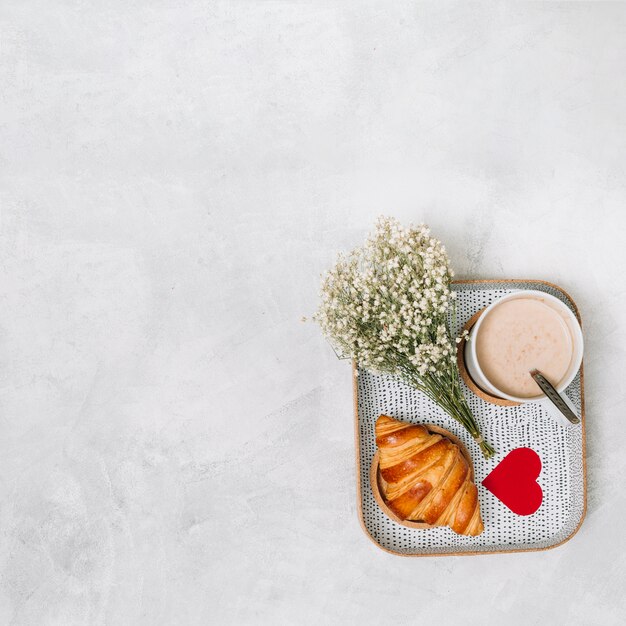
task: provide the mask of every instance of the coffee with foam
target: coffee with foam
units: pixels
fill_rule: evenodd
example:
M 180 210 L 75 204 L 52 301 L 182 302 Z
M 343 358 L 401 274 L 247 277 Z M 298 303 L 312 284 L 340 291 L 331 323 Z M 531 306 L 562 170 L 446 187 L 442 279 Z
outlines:
M 573 340 L 566 321 L 559 312 L 538 298 L 521 297 L 502 302 L 489 311 L 482 322 L 476 345 L 476 357 L 485 376 L 494 387 L 511 396 L 526 398 L 539 396 L 541 391 L 528 372 L 537 368 L 556 387 L 568 372 L 573 353 Z

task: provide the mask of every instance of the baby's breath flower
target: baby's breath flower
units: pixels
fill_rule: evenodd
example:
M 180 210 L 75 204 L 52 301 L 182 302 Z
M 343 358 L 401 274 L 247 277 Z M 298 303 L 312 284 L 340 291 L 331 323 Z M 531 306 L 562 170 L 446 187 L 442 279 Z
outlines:
M 362 248 L 357 248 L 348 255 L 339 255 L 336 265 L 323 276 L 320 307 L 313 317 L 340 356 L 354 359 L 361 368 L 399 376 L 440 404 L 448 413 L 461 422 L 480 443 L 485 456 L 494 452 L 482 439 L 461 390 L 452 339 L 448 331 L 448 315 L 455 303 L 456 293 L 449 288 L 453 273 L 444 246 L 423 226 L 403 228 L 396 219 L 381 217 Z

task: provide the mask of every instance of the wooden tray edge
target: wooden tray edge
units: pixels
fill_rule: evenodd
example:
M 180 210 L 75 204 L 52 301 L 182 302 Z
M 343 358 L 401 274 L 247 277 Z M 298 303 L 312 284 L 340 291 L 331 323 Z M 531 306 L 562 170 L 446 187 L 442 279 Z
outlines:
M 482 550 L 453 552 L 431 553 L 406 553 L 392 550 L 381 545 L 370 533 L 365 524 L 362 507 L 362 491 L 358 415 L 358 380 L 356 364 L 353 359 L 351 370 L 353 386 L 353 406 L 355 430 L 355 439 L 357 486 L 357 511 L 360 524 L 366 536 L 380 549 L 390 554 L 409 558 L 424 557 L 472 556 L 533 552 L 552 550 L 566 543 L 576 535 L 580 529 L 586 516 L 587 508 L 587 476 L 586 453 L 585 403 L 584 392 L 584 358 L 580 368 L 582 448 L 583 476 L 583 505 L 580 520 L 572 532 L 564 540 L 549 546 L 487 551 Z M 534 283 L 546 285 L 559 291 L 571 302 L 576 316 L 582 328 L 582 321 L 577 304 L 565 290 L 557 285 L 548 281 L 533 279 L 469 279 L 452 281 L 452 284 L 517 283 Z

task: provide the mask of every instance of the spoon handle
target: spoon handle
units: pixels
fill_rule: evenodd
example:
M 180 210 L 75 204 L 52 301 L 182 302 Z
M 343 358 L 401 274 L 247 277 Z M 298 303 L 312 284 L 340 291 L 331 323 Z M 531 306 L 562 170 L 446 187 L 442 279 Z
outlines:
M 580 420 L 569 407 L 559 393 L 549 381 L 538 371 L 538 370 L 534 369 L 529 372 L 530 374 L 544 393 L 545 393 L 547 397 L 571 423 L 576 424 L 580 423 Z

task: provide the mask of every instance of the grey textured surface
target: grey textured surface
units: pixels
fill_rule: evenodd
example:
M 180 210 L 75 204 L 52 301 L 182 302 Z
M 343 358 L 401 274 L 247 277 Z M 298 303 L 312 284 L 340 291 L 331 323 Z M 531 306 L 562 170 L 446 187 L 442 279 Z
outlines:
M 334 2 L 3 1 L 0 5 L 0 616 L 1 624 L 409 624 L 619 624 L 626 610 L 622 589 L 626 582 L 624 413 L 626 136 L 626 4 L 441 4 Z M 459 276 L 547 278 L 570 290 L 585 320 L 589 488 L 589 514 L 579 534 L 563 547 L 545 553 L 413 560 L 387 555 L 368 542 L 357 522 L 350 370 L 335 357 L 314 326 L 298 320 L 316 307 L 319 274 L 341 250 L 358 244 L 381 211 L 412 221 L 426 220 L 445 242 Z

